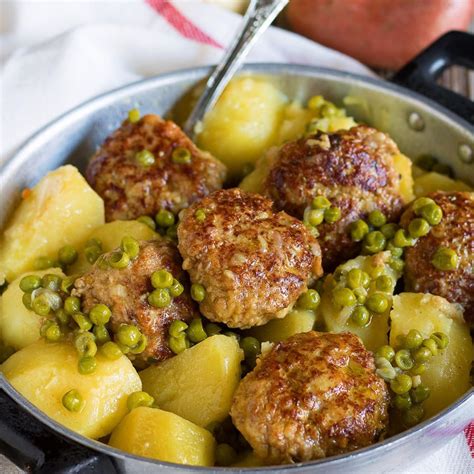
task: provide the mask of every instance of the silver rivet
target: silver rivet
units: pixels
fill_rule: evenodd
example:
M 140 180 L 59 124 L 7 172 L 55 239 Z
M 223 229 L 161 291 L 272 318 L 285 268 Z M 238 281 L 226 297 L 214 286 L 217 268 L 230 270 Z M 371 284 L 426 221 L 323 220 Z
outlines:
M 410 127 L 411 128 L 416 131 L 421 131 L 425 128 L 425 124 L 423 118 L 416 112 L 411 112 L 408 117 L 408 123 Z
M 460 144 L 458 148 L 458 154 L 460 159 L 465 163 L 469 163 L 473 162 L 474 156 L 473 150 L 472 149 L 469 145 L 464 143 L 465 144 Z

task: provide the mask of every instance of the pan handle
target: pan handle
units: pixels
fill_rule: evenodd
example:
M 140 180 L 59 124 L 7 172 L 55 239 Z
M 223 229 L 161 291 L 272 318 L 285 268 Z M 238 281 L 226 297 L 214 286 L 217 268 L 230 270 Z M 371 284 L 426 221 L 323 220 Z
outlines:
M 113 474 L 117 472 L 110 457 L 91 450 L 62 438 L 25 411 L 0 388 L 0 452 L 8 458 L 21 469 L 27 472 L 42 474 L 59 473 L 63 474 L 82 473 L 96 473 Z
M 459 65 L 474 70 L 474 34 L 459 31 L 449 31 L 424 50 L 410 62 L 406 65 L 394 76 L 393 81 L 399 84 L 424 95 L 434 100 L 463 118 L 470 123 L 474 123 L 474 102 L 437 84 L 436 80 L 445 69 L 453 65 Z

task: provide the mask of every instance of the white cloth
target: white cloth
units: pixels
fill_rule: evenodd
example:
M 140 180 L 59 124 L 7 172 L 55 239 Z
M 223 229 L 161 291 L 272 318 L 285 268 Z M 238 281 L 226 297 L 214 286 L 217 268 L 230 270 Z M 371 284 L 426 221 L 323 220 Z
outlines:
M 222 49 L 211 44 L 227 45 L 239 24 L 240 17 L 223 9 L 194 0 L 173 2 L 179 11 L 163 14 L 167 6 L 165 0 L 125 0 L 42 1 L 0 0 L 0 56 L 2 63 L 0 74 L 0 109 L 1 115 L 0 164 L 33 132 L 62 113 L 88 99 L 108 90 L 146 77 L 181 68 L 216 63 L 222 55 Z M 374 75 L 369 69 L 351 58 L 294 34 L 277 28 L 270 28 L 249 55 L 249 61 L 298 63 L 323 66 L 363 74 Z M 435 454 L 414 466 L 409 472 L 450 472 L 463 473 L 474 472 L 474 466 L 464 435 L 460 435 Z M 185 38 L 196 36 L 196 32 L 178 16 L 179 12 L 193 23 L 198 31 L 201 41 Z

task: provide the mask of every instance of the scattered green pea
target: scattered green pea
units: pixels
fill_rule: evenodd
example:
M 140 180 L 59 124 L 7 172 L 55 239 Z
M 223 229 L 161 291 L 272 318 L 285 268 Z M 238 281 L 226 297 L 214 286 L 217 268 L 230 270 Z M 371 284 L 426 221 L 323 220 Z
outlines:
M 414 363 L 410 353 L 411 352 L 405 349 L 399 349 L 395 354 L 394 359 L 396 364 L 400 369 L 405 370 L 409 370 L 413 367 Z
M 395 393 L 399 395 L 409 392 L 412 386 L 412 380 L 410 376 L 406 374 L 400 374 L 395 377 L 395 379 L 391 381 L 390 386 L 391 390 Z
M 163 289 L 171 287 L 174 281 L 173 276 L 170 272 L 164 269 L 153 272 L 151 279 L 152 286 L 157 289 L 159 288 Z
M 353 291 L 354 294 L 358 303 L 360 304 L 364 304 L 367 298 L 367 291 L 363 288 L 355 288 Z
M 145 335 L 141 334 L 139 342 L 134 346 L 130 348 L 130 352 L 133 354 L 141 354 L 146 349 L 148 341 L 147 337 Z
M 377 292 L 372 294 L 368 296 L 365 303 L 368 309 L 372 312 L 379 314 L 386 312 L 389 308 L 390 304 L 389 300 L 385 294 Z
M 297 304 L 300 308 L 308 310 L 315 310 L 319 306 L 320 302 L 320 295 L 315 289 L 309 289 L 299 297 Z
M 389 345 L 384 345 L 379 348 L 376 353 L 376 357 L 379 357 L 387 359 L 391 363 L 394 358 L 395 354 L 395 350 Z
M 214 323 L 208 323 L 205 328 L 206 332 L 209 338 L 210 337 L 216 335 L 220 333 L 221 333 L 222 329 L 220 326 Z
M 360 327 L 364 327 L 368 325 L 370 322 L 370 314 L 366 307 L 361 305 L 362 306 L 356 306 L 352 312 L 351 315 L 351 319 L 354 323 L 355 324 Z
M 30 275 L 23 277 L 20 281 L 19 286 L 22 291 L 26 293 L 30 293 L 37 289 L 41 286 L 41 282 L 42 280 L 40 276 L 36 275 Z
M 130 262 L 130 258 L 129 256 L 126 252 L 120 251 L 116 251 L 112 253 L 111 253 L 108 258 L 108 264 L 113 268 L 118 269 L 122 269 L 127 268 Z
M 93 329 L 93 333 L 98 344 L 103 344 L 107 342 L 111 339 L 108 331 L 106 327 L 102 325 L 95 325 Z
M 61 284 L 62 279 L 59 275 L 53 274 L 45 274 L 41 279 L 41 286 L 45 289 L 47 289 L 55 292 L 59 291 Z
M 173 213 L 165 209 L 161 209 L 156 215 L 155 220 L 156 218 L 156 223 L 161 227 L 167 228 L 168 227 L 172 226 L 175 222 L 175 217 Z
M 191 154 L 189 150 L 185 148 L 180 147 L 175 149 L 174 149 L 172 153 L 172 161 L 177 164 L 187 164 L 191 163 L 192 158 Z
M 56 342 L 60 340 L 62 336 L 62 333 L 60 328 L 58 324 L 53 322 L 53 323 L 49 324 L 47 328 L 45 329 L 44 334 L 45 339 L 49 342 Z
M 394 241 L 389 241 L 386 246 L 386 250 L 390 251 L 392 256 L 396 258 L 400 258 L 404 255 L 402 254 L 404 253 L 403 248 L 395 246 L 393 242 Z
M 204 329 L 201 318 L 195 318 L 190 322 L 189 326 L 186 331 L 188 337 L 191 342 L 198 343 L 202 341 L 208 337 Z
M 434 226 L 439 224 L 442 220 L 443 214 L 441 207 L 434 203 L 433 204 L 429 204 L 425 206 L 420 209 L 420 214 L 430 225 Z
M 22 297 L 22 301 L 24 306 L 29 310 L 32 310 L 32 298 L 31 293 L 24 293 Z
M 130 123 L 135 123 L 139 121 L 140 119 L 140 113 L 139 109 L 135 108 L 132 108 L 128 113 L 128 119 Z
M 333 206 L 331 206 L 324 211 L 324 221 L 330 224 L 334 223 L 340 220 L 341 216 L 341 212 L 340 208 Z
M 416 240 L 412 238 L 405 229 L 400 229 L 398 230 L 397 230 L 393 239 L 393 244 L 397 247 L 403 248 L 411 246 L 413 246 Z
M 93 324 L 98 325 L 104 325 L 108 323 L 112 315 L 111 311 L 106 305 L 102 304 L 97 304 L 93 306 L 89 313 L 89 317 Z
M 320 195 L 321 196 L 316 196 L 312 201 L 311 206 L 314 210 L 330 208 L 331 204 L 328 198 Z
M 403 270 L 405 264 L 403 260 L 402 259 L 393 257 L 394 258 L 391 258 L 389 262 L 389 266 L 395 271 L 400 274 Z
M 45 270 L 56 266 L 56 262 L 52 259 L 48 257 L 42 256 L 35 258 L 34 266 L 33 264 L 35 270 Z
M 81 312 L 81 302 L 79 298 L 75 296 L 68 296 L 64 301 L 64 310 L 65 310 L 67 314 L 71 315 L 77 312 Z
M 204 222 L 206 218 L 206 211 L 203 209 L 197 209 L 195 212 L 195 217 L 198 222 Z
M 377 228 L 382 227 L 386 222 L 386 217 L 382 212 L 378 210 L 374 210 L 369 214 L 368 219 L 369 223 L 373 226 Z
M 169 292 L 170 294 L 173 298 L 176 297 L 180 296 L 183 292 L 184 291 L 184 287 L 177 279 L 173 279 L 173 282 L 169 289 Z
M 405 393 L 401 395 L 396 395 L 393 399 L 393 404 L 397 409 L 401 411 L 405 411 L 409 409 L 411 407 L 412 403 L 410 397 L 407 393 Z
M 363 286 L 362 282 L 365 277 L 363 275 L 364 272 L 361 269 L 357 268 L 352 268 L 347 274 L 346 279 L 347 285 L 350 289 L 354 290 L 355 289 Z
M 136 258 L 138 256 L 140 248 L 138 241 L 134 238 L 130 236 L 124 236 L 122 239 L 121 244 L 121 248 L 132 260 Z
M 360 220 L 357 220 L 351 224 L 350 229 L 351 239 L 356 242 L 362 241 L 367 234 L 368 234 L 370 229 L 369 228 L 368 224 L 363 220 L 359 219 Z
M 434 356 L 438 354 L 438 347 L 436 341 L 430 338 L 428 338 L 423 340 L 423 346 L 429 349 L 432 355 Z
M 378 231 L 372 231 L 365 235 L 363 241 L 362 248 L 364 252 L 370 254 L 374 254 L 383 251 L 386 243 L 386 240 L 382 232 Z
M 410 396 L 413 402 L 417 404 L 421 403 L 426 400 L 429 396 L 430 394 L 430 388 L 423 385 L 418 385 L 418 386 L 411 389 L 410 392 Z
M 337 288 L 332 292 L 333 300 L 334 304 L 339 307 L 343 307 L 352 306 L 356 304 L 356 298 L 353 292 L 348 288 Z
M 86 258 L 86 259 L 90 264 L 94 264 L 97 260 L 102 254 L 102 250 L 99 246 L 95 245 L 90 245 L 92 246 L 86 246 L 84 250 L 84 254 Z
M 99 349 L 102 354 L 107 358 L 111 360 L 116 360 L 121 357 L 123 353 L 122 352 L 120 348 L 116 343 L 109 341 L 103 344 Z
M 169 335 L 173 337 L 178 337 L 188 328 L 188 324 L 183 321 L 179 320 L 174 320 L 170 325 L 168 331 Z
M 246 361 L 252 364 L 255 362 L 256 358 L 261 351 L 261 347 L 260 343 L 255 337 L 248 336 L 241 339 L 240 344 L 241 349 L 244 351 L 244 356 Z
M 164 308 L 170 305 L 171 301 L 171 297 L 170 293 L 167 289 L 161 288 L 157 288 L 151 292 L 148 296 L 147 300 L 148 300 L 149 304 L 157 308 Z
M 177 337 L 170 336 L 168 340 L 168 344 L 173 353 L 178 354 L 182 352 L 187 349 L 190 345 L 189 343 L 189 339 L 187 338 L 185 333 L 182 333 Z
M 426 364 L 422 363 L 416 363 L 410 371 L 411 374 L 414 375 L 419 375 L 423 374 L 426 370 Z
M 78 370 L 80 374 L 86 375 L 95 372 L 97 365 L 97 361 L 95 357 L 91 356 L 87 356 L 80 358 L 80 359 L 78 363 Z
M 445 333 L 441 332 L 436 332 L 431 335 L 431 339 L 435 341 L 436 344 L 439 349 L 444 349 L 448 346 L 449 342 L 449 338 L 448 337 Z
M 46 316 L 51 312 L 52 308 L 49 300 L 45 294 L 40 294 L 33 299 L 31 303 L 32 309 L 37 315 L 45 317 Z
M 140 330 L 136 326 L 132 325 L 122 324 L 119 328 L 116 334 L 117 339 L 120 343 L 129 348 L 135 346 L 140 342 L 141 334 Z
M 76 323 L 80 330 L 84 331 L 88 331 L 93 327 L 92 323 L 88 317 L 82 313 L 78 312 L 72 314 L 72 318 Z
M 412 207 L 413 210 L 417 216 L 421 215 L 421 209 L 427 205 L 436 204 L 433 199 L 426 197 L 420 197 L 413 202 Z
M 76 389 L 72 389 L 65 393 L 62 398 L 62 404 L 68 411 L 73 412 L 80 412 L 84 405 L 84 401 L 80 393 Z
M 91 333 L 86 331 L 80 333 L 75 337 L 74 342 L 75 347 L 78 353 L 82 357 L 86 356 L 88 357 L 92 357 L 96 355 L 97 351 L 97 347 L 94 335 Z
M 434 267 L 442 271 L 450 271 L 455 270 L 458 266 L 459 262 L 459 258 L 455 251 L 449 248 L 445 247 L 439 247 L 435 252 L 431 261 Z
M 69 323 L 71 319 L 70 315 L 63 309 L 65 308 L 59 308 L 59 309 L 55 311 L 55 316 L 59 323 L 64 326 L 69 324 Z
M 68 276 L 64 278 L 63 278 L 61 282 L 60 288 L 63 293 L 69 294 L 74 285 L 76 278 L 76 276 Z
M 127 399 L 127 406 L 130 412 L 131 411 L 136 408 L 141 407 L 151 407 L 155 401 L 153 397 L 146 392 L 142 391 L 138 391 L 130 394 Z
M 423 341 L 423 337 L 421 333 L 417 330 L 415 329 L 411 329 L 405 337 L 404 342 L 404 348 L 411 350 L 417 349 L 418 348 L 422 345 Z
M 156 228 L 156 224 L 154 220 L 149 216 L 144 215 L 139 217 L 138 216 L 137 221 L 140 222 L 146 225 L 153 230 L 157 229 Z
M 422 404 L 417 404 L 412 406 L 404 412 L 402 418 L 405 425 L 410 427 L 415 425 L 419 423 L 423 419 L 424 415 L 424 409 Z
M 393 290 L 394 282 L 393 284 L 393 279 L 388 275 L 381 275 L 376 278 L 376 283 L 375 281 L 376 289 L 379 291 L 386 292 L 390 292 Z
M 202 302 L 204 299 L 206 295 L 206 291 L 203 285 L 195 283 L 196 284 L 192 284 L 191 289 L 191 296 L 194 301 L 198 302 Z
M 78 257 L 78 253 L 76 249 L 72 246 L 70 245 L 66 245 L 59 249 L 58 254 L 58 259 L 61 264 L 66 265 L 70 265 L 72 264 L 76 261 Z
M 429 348 L 425 347 L 421 347 L 414 351 L 413 356 L 414 360 L 418 363 L 422 363 L 426 362 L 431 358 L 432 354 Z
M 408 227 L 408 232 L 412 238 L 419 238 L 424 236 L 428 234 L 430 230 L 430 225 L 425 219 L 421 218 L 416 218 L 411 220 Z
M 398 224 L 392 223 L 387 223 L 383 225 L 382 225 L 380 229 L 380 230 L 387 240 L 392 239 L 399 228 Z
M 304 222 L 310 225 L 311 226 L 317 226 L 323 222 L 324 218 L 325 210 L 323 209 L 307 209 L 304 214 Z
M 143 167 L 148 167 L 154 164 L 155 162 L 155 158 L 153 154 L 148 150 L 144 149 L 136 153 L 135 158 L 139 165 Z

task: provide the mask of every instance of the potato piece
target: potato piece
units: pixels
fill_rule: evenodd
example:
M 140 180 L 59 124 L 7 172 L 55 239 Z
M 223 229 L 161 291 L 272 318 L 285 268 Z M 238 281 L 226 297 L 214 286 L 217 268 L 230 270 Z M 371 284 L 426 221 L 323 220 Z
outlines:
M 416 197 L 424 196 L 432 192 L 440 190 L 443 191 L 472 191 L 473 189 L 463 182 L 459 180 L 455 180 L 436 172 L 428 172 L 415 179 L 414 184 L 414 191 Z
M 19 286 L 21 279 L 27 275 L 35 275 L 42 276 L 46 274 L 56 274 L 62 277 L 65 276 L 59 268 L 53 268 L 43 271 L 28 272 L 20 276 L 12 282 L 2 296 L 0 300 L 1 311 L 0 312 L 0 327 L 3 340 L 6 345 L 18 350 L 23 348 L 36 341 L 40 338 L 40 327 L 44 319 L 25 307 L 22 301 L 23 293 Z
M 284 340 L 292 336 L 292 335 L 313 330 L 316 320 L 316 316 L 315 311 L 299 309 L 293 309 L 289 314 L 282 319 L 275 319 L 262 326 L 252 328 L 246 331 L 245 330 L 246 335 L 252 336 L 256 338 L 260 341 L 277 342 Z
M 230 408 L 233 394 L 240 380 L 240 363 L 242 359 L 242 353 L 237 342 L 234 338 L 222 335 L 217 335 L 207 339 L 178 355 L 163 362 L 158 365 L 150 367 L 139 373 L 143 384 L 143 389 L 152 395 L 159 407 L 172 412 L 200 426 L 206 427 L 213 422 L 224 420 L 228 415 Z
M 414 182 L 412 174 L 412 161 L 406 156 L 400 153 L 393 156 L 394 166 L 398 172 L 401 178 L 400 181 L 400 193 L 405 202 L 405 203 L 409 203 L 415 198 L 414 191 Z
M 77 247 L 83 244 L 92 229 L 104 223 L 104 207 L 102 199 L 95 193 L 75 167 L 68 165 L 59 168 L 47 174 L 30 192 L 15 211 L 5 231 L 0 244 L 0 281 L 3 274 L 8 281 L 12 281 L 15 277 L 33 268 L 35 259 L 40 256 L 44 256 L 56 259 L 58 249 L 67 244 Z
M 326 325 L 327 330 L 333 332 L 340 332 L 349 331 L 359 336 L 362 340 L 367 349 L 374 351 L 384 344 L 387 344 L 388 338 L 388 322 L 390 307 L 384 314 L 374 314 L 369 325 L 365 327 L 360 327 L 356 325 L 351 321 L 350 316 L 355 306 L 348 306 L 341 309 L 334 304 L 332 296 L 333 290 L 345 287 L 347 279 L 346 276 L 348 271 L 354 268 L 358 268 L 366 272 L 371 275 L 374 268 L 383 267 L 383 274 L 387 275 L 391 277 L 395 286 L 396 281 L 401 275 L 390 267 L 389 263 L 391 256 L 390 252 L 386 251 L 370 256 L 360 256 L 354 259 L 348 261 L 338 267 L 342 272 L 339 282 L 336 282 L 333 274 L 329 275 L 325 280 L 321 296 L 321 303 L 318 310 Z M 369 295 L 375 292 L 375 281 L 373 278 L 367 291 Z M 385 293 L 390 299 L 393 291 Z
M 109 360 L 98 353 L 96 371 L 88 375 L 81 375 L 77 370 L 78 356 L 74 346 L 68 342 L 50 343 L 41 340 L 24 348 L 10 357 L 0 368 L 4 375 L 22 395 L 53 419 L 82 435 L 95 439 L 108 435 L 127 413 L 127 398 L 130 393 L 141 390 L 141 381 L 136 371 L 127 357 L 123 356 L 116 360 Z M 62 406 L 62 396 L 71 389 L 78 389 L 85 403 L 81 412 L 70 412 Z
M 226 164 L 229 172 L 229 177 L 239 177 L 245 164 L 255 162 L 276 140 L 279 127 L 283 117 L 284 106 L 287 101 L 286 97 L 269 82 L 252 78 L 243 77 L 234 80 L 229 84 L 215 106 L 207 116 L 197 142 L 199 146 L 210 152 Z
M 86 242 L 94 238 L 99 240 L 102 244 L 102 248 L 104 252 L 109 252 L 120 246 L 123 236 L 130 236 L 138 240 L 151 240 L 159 237 L 159 235 L 146 225 L 135 220 L 123 221 L 125 220 L 118 220 L 107 223 L 98 227 L 87 237 Z M 68 268 L 68 275 L 81 274 L 88 270 L 91 266 L 84 254 L 84 247 L 79 252 L 79 257 L 75 264 Z
M 393 309 L 390 314 L 391 324 L 390 341 L 391 345 L 396 345 L 398 335 L 405 335 L 412 329 L 416 329 L 421 332 L 424 337 L 428 337 L 434 332 L 442 331 L 449 336 L 449 343 L 447 348 L 429 360 L 427 369 L 421 376 L 422 383 L 431 389 L 430 397 L 424 402 L 425 418 L 431 417 L 452 403 L 470 388 L 469 378 L 471 365 L 474 355 L 473 346 L 468 326 L 464 321 L 461 311 L 458 306 L 450 303 L 442 297 L 419 293 L 401 293 L 393 298 Z
M 133 410 L 126 416 L 112 433 L 109 443 L 112 447 L 137 455 L 174 463 L 202 466 L 214 466 L 215 440 L 210 432 L 172 413 L 155 408 L 139 407 Z

